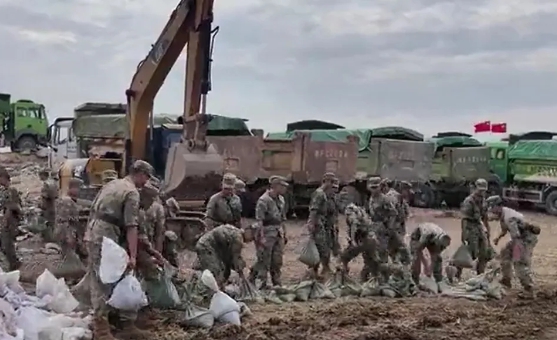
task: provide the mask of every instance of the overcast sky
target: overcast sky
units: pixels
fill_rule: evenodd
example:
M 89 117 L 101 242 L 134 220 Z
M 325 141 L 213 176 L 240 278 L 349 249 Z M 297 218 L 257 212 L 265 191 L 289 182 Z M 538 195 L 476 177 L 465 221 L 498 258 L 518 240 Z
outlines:
M 414 128 L 426 134 L 449 130 L 471 131 L 474 123 L 484 120 L 507 123 L 512 133 L 536 129 L 557 130 L 557 37 L 555 31 L 557 16 L 557 0 L 477 0 L 455 1 L 431 0 L 225 0 L 215 0 L 215 24 L 221 27 L 215 48 L 212 91 L 209 100 L 209 112 L 247 118 L 252 126 L 280 132 L 291 121 L 312 118 L 330 121 L 353 128 L 398 125 Z M 178 2 L 173 0 L 0 0 L 0 91 L 44 102 L 51 116 L 70 116 L 75 106 L 86 101 L 125 102 L 124 94 L 139 61 L 145 57 Z M 177 113 L 182 111 L 184 64 L 182 59 L 174 68 L 158 96 L 155 105 L 155 112 Z

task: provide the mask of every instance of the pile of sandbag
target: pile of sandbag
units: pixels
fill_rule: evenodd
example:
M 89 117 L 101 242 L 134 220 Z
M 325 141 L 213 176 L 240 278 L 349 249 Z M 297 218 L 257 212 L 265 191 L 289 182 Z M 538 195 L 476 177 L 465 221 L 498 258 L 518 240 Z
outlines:
M 445 283 L 440 283 L 440 288 L 442 296 L 458 298 L 463 298 L 482 301 L 482 300 L 495 299 L 499 300 L 504 296 L 505 290 L 499 282 L 499 278 L 501 271 L 500 267 L 496 267 L 484 273 L 475 277 L 471 278 L 464 282 L 452 286 Z

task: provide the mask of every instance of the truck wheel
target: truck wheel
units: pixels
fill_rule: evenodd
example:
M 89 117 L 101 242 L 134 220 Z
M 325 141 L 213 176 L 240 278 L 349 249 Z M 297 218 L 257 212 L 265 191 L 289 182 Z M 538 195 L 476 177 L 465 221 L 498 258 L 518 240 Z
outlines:
M 37 144 L 35 138 L 34 138 L 30 136 L 22 136 L 17 142 L 17 148 L 18 152 L 30 152 L 36 149 Z
M 557 216 L 557 190 L 556 190 L 549 193 L 545 200 L 545 209 L 547 213 L 553 215 Z

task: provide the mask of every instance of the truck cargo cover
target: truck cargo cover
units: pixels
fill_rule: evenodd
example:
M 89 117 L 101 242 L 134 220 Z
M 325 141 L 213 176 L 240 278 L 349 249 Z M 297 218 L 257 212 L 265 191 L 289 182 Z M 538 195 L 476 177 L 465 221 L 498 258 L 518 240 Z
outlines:
M 510 146 L 508 152 L 508 159 L 518 159 L 541 160 L 557 160 L 557 141 L 553 140 L 524 140 Z

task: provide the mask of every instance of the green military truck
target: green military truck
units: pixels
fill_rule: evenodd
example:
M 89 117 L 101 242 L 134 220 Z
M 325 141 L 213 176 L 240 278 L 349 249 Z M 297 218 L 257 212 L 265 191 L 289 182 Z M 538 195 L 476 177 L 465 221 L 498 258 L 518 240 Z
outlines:
M 491 169 L 503 179 L 506 185 L 502 191 L 502 195 L 505 200 L 520 203 L 528 203 L 544 208 L 550 215 L 557 215 L 557 140 L 551 139 L 553 133 L 544 133 L 536 137 L 532 133 L 521 135 L 511 135 L 508 141 L 493 142 L 485 143 L 491 150 Z M 541 138 L 539 139 L 528 139 L 530 138 Z
M 416 205 L 422 207 L 436 207 L 444 203 L 448 206 L 458 206 L 469 193 L 472 185 L 479 177 L 488 180 L 490 193 L 497 194 L 501 192 L 502 184 L 501 179 L 490 169 L 490 148 L 484 145 L 470 135 L 454 132 L 448 132 L 438 134 L 429 139 L 435 152 L 432 163 L 432 171 L 428 182 L 420 187 L 415 196 Z
M 32 151 L 36 149 L 37 145 L 45 145 L 48 140 L 48 129 L 49 125 L 44 105 L 23 98 L 12 103 L 10 94 L 0 93 L 0 118 L 2 121 L 2 137 L 5 146 L 9 145 L 14 152 Z

